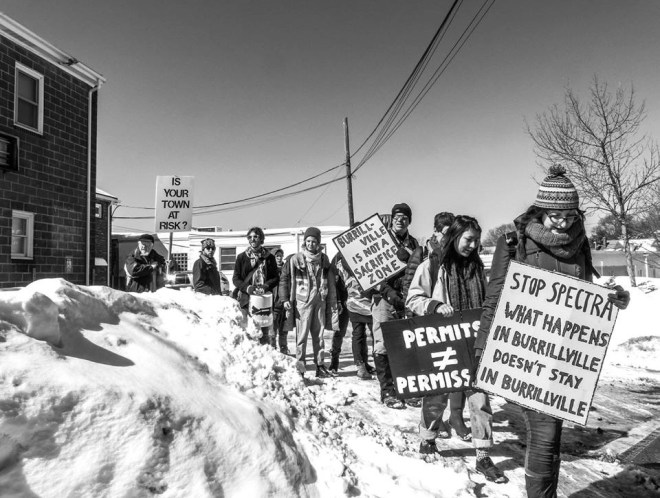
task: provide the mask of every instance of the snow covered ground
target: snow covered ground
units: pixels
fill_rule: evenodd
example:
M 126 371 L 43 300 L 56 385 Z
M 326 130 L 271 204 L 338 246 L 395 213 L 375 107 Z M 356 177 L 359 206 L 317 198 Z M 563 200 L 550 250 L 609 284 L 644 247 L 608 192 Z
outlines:
M 310 371 L 304 381 L 296 373 L 293 359 L 256 343 L 251 331 L 240 327 L 240 312 L 232 298 L 199 296 L 191 292 L 163 289 L 154 294 L 129 294 L 103 287 L 79 287 L 59 279 L 44 279 L 18 291 L 0 292 L 0 497 L 206 497 L 321 496 L 410 497 L 523 496 L 523 466 L 507 463 L 505 470 L 512 481 L 506 484 L 489 483 L 473 472 L 474 458 L 470 444 L 447 439 L 442 456 L 419 456 L 416 429 L 420 409 L 390 410 L 380 404 L 376 381 L 358 381 L 350 356 L 350 331 L 345 341 L 339 378 L 317 381 Z M 600 382 L 642 382 L 660 387 L 660 327 L 657 315 L 660 304 L 660 289 L 647 293 L 633 288 L 631 306 L 620 314 Z M 584 477 L 572 475 L 584 489 L 600 476 L 631 476 L 629 491 L 639 497 L 656 490 L 656 481 L 639 469 L 631 469 L 618 461 L 614 445 L 606 451 L 610 458 L 576 459 L 562 467 L 563 474 L 574 469 L 588 469 Z M 494 399 L 496 439 L 516 438 L 504 417 L 505 401 Z M 506 458 L 493 451 L 496 464 Z M 626 288 L 627 279 L 617 279 Z

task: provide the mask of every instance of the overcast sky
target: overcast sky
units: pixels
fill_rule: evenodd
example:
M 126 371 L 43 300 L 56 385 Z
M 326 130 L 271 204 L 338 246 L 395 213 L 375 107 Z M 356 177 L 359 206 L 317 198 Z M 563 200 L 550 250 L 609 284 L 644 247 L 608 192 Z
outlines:
M 97 186 L 119 198 L 124 206 L 153 207 L 157 175 L 195 176 L 195 206 L 210 205 L 245 198 L 292 184 L 344 162 L 343 118 L 348 118 L 353 151 L 365 140 L 405 82 L 453 2 L 446 0 L 221 1 L 103 0 L 3 0 L 1 11 L 100 73 L 108 80 L 100 91 Z M 357 172 L 353 186 L 356 220 L 388 211 L 394 203 L 408 202 L 413 210 L 412 233 L 419 237 L 431 232 L 433 214 L 445 210 L 476 216 L 485 230 L 511 220 L 533 201 L 540 172 L 523 122 L 562 100 L 566 85 L 584 95 L 594 75 L 612 86 L 633 84 L 640 100 L 645 99 L 649 115 L 643 128 L 656 138 L 660 135 L 659 1 L 497 0 L 445 72 L 387 143 Z M 256 207 L 194 217 L 195 226 L 215 225 L 230 229 L 348 224 L 345 181 Z M 464 2 L 428 68 L 433 72 L 482 4 L 476 0 Z M 116 230 L 153 230 L 153 221 L 117 219 Z M 115 216 L 150 216 L 150 211 L 119 207 Z M 332 179 L 344 171 L 340 169 L 301 187 Z M 365 149 L 353 158 L 355 167 Z

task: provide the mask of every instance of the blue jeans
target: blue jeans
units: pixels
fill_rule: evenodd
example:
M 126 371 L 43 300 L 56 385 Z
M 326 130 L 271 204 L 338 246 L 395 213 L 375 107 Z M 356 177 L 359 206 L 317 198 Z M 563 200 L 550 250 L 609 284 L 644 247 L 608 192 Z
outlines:
M 562 426 L 563 421 L 554 417 L 530 409 L 522 408 L 527 432 L 526 438 L 525 475 L 527 494 L 528 498 L 556 498 L 557 490 L 560 462 L 560 449 Z
M 487 449 L 493 447 L 492 422 L 492 411 L 487 393 L 479 391 L 465 391 L 469 411 L 473 446 L 478 449 Z M 421 419 L 419 429 L 422 440 L 432 440 L 436 438 L 441 424 L 444 411 L 447 405 L 448 395 L 443 393 L 438 395 L 424 396 L 422 400 Z

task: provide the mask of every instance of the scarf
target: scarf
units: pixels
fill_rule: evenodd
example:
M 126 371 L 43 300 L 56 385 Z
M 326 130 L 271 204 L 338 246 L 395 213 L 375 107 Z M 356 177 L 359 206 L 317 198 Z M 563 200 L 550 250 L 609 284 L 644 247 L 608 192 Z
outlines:
M 246 249 L 245 253 L 250 259 L 251 267 L 255 268 L 260 258 L 261 260 L 259 267 L 253 272 L 252 279 L 252 284 L 256 286 L 263 286 L 265 281 L 265 270 L 266 258 L 269 252 L 262 246 L 254 251 L 251 246 Z
M 568 259 L 575 255 L 582 246 L 586 238 L 584 227 L 582 221 L 574 223 L 565 233 L 554 233 L 539 222 L 530 222 L 525 228 L 525 234 L 536 243 L 546 249 L 554 256 L 561 259 Z
M 457 310 L 481 308 L 485 296 L 486 282 L 482 265 L 476 264 L 472 270 L 469 265 L 463 264 L 452 259 L 446 262 L 446 266 L 448 281 L 448 290 L 451 305 Z
M 214 259 L 207 257 L 203 252 L 199 254 L 201 258 L 206 264 L 211 266 L 214 267 L 216 266 L 216 262 Z

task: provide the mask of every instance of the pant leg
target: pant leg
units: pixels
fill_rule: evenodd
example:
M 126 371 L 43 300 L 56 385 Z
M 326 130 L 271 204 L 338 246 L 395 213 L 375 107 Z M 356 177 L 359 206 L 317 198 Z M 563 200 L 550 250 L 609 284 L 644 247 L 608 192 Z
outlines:
M 363 322 L 352 322 L 352 351 L 354 362 L 357 366 L 366 362 L 366 324 Z
M 447 405 L 448 395 L 444 394 L 422 396 L 421 419 L 419 429 L 421 439 L 426 440 L 432 440 L 437 437 L 439 428 L 442 426 L 442 420 L 445 409 Z
M 382 323 L 396 318 L 394 307 L 381 298 L 376 305 L 376 302 L 372 306 L 374 346 L 374 360 L 376 368 L 377 377 L 380 384 L 381 396 L 381 400 L 389 396 L 396 396 L 396 391 L 383 338 Z
M 480 449 L 486 449 L 493 447 L 492 422 L 492 410 L 490 404 L 488 395 L 480 391 L 466 391 L 466 395 L 470 416 L 472 436 L 472 441 L 475 448 Z
M 346 333 L 348 325 L 349 319 L 349 314 L 348 309 L 344 306 L 342 312 L 339 316 L 339 330 L 334 332 L 333 334 L 331 350 L 330 351 L 332 359 L 338 358 L 341 352 L 342 343 Z
M 285 314 L 285 310 L 282 308 L 275 308 L 273 312 L 273 337 L 276 337 L 280 350 L 287 349 L 287 333 L 284 329 Z
M 527 443 L 525 459 L 525 479 L 528 498 L 553 498 L 557 497 L 557 491 L 560 463 L 560 449 L 562 426 L 562 420 L 530 409 L 522 408 L 527 431 Z
M 307 341 L 310 331 L 311 324 L 313 317 L 313 308 L 307 303 L 300 303 L 296 309 L 298 316 L 296 320 L 296 358 L 299 369 L 304 369 L 306 358 L 306 353 Z
M 267 327 L 261 327 L 262 336 L 259 339 L 259 343 L 262 345 L 270 345 L 271 343 L 271 327 L 269 326 Z
M 312 307 L 313 309 L 310 324 L 310 331 L 312 338 L 312 344 L 314 359 L 314 363 L 318 366 L 324 365 L 325 347 L 324 337 L 325 319 L 325 310 L 326 302 L 321 300 L 318 296 L 312 301 Z

